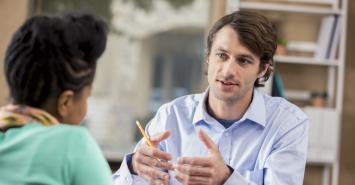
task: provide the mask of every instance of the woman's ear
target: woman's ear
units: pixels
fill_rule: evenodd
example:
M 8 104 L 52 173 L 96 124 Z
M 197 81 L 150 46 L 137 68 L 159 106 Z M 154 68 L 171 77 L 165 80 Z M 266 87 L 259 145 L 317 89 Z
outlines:
M 66 90 L 62 92 L 58 98 L 57 109 L 58 113 L 61 118 L 66 117 L 67 117 L 71 110 L 72 104 L 73 106 L 74 96 L 74 92 L 70 90 Z
M 271 64 L 264 64 L 264 67 L 262 71 L 260 71 L 259 75 L 258 73 L 258 78 L 262 78 L 266 73 L 270 65 Z

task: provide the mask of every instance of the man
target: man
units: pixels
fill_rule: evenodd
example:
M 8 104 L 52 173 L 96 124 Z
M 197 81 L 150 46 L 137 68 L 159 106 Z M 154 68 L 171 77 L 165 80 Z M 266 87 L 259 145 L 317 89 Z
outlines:
M 116 184 L 192 184 L 215 185 L 225 184 L 236 185 L 258 184 L 279 185 L 277 184 L 298 185 L 302 184 L 305 166 L 308 130 L 308 119 L 304 113 L 294 105 L 281 98 L 273 97 L 258 92 L 255 88 L 267 80 L 272 72 L 273 58 L 276 48 L 276 34 L 271 23 L 263 16 L 253 12 L 239 11 L 222 17 L 210 30 L 207 41 L 207 51 L 206 62 L 208 66 L 208 78 L 209 88 L 202 94 L 184 96 L 162 106 L 146 127 L 146 131 L 150 136 L 155 147 L 149 147 L 143 140 L 138 144 L 134 153 L 126 156 L 121 167 L 114 176 Z

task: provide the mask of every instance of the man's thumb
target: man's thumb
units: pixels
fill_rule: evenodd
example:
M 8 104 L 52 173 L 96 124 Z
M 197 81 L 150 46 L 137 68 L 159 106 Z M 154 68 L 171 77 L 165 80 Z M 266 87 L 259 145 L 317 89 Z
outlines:
M 201 129 L 198 130 L 198 135 L 200 139 L 205 145 L 208 149 L 213 151 L 217 149 L 217 147 L 211 138 Z
M 151 137 L 150 138 L 151 142 L 155 145 L 156 145 L 162 141 L 166 139 L 170 136 L 170 132 L 169 131 L 165 131 L 163 132 L 158 134 Z

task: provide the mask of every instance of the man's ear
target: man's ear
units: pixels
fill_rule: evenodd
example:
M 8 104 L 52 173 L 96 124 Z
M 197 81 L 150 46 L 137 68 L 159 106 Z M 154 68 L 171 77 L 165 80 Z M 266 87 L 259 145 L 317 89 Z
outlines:
M 62 92 L 58 98 L 57 109 L 58 113 L 61 118 L 65 117 L 70 113 L 72 104 L 73 104 L 74 98 L 74 92 L 70 90 L 66 90 Z
M 209 64 L 209 57 L 210 53 L 209 52 L 204 55 L 204 60 L 207 65 Z
M 263 70 L 259 72 L 258 77 L 258 78 L 262 78 L 266 73 L 270 65 L 271 64 L 264 64 L 264 66 Z

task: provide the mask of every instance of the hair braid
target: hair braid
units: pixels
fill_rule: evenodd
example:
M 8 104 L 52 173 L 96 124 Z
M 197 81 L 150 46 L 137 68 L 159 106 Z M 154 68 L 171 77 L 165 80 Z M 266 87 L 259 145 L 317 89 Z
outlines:
M 107 28 L 104 22 L 90 15 L 84 14 L 80 15 L 70 14 L 63 17 L 34 16 L 25 22 L 14 35 L 7 49 L 5 59 L 5 68 L 6 79 L 10 89 L 11 96 L 14 102 L 18 104 L 24 104 L 36 107 L 40 107 L 49 97 L 56 97 L 61 94 L 64 90 L 72 90 L 76 93 L 80 92 L 84 86 L 91 84 L 93 80 L 96 68 L 96 62 L 103 52 L 106 45 L 106 40 Z

